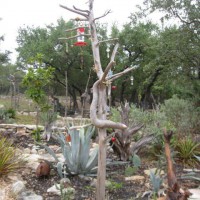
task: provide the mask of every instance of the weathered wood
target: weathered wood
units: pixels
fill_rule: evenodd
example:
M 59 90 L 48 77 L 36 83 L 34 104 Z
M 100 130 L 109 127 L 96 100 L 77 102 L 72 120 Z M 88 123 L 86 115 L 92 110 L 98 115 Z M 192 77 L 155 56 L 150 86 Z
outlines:
M 164 132 L 165 146 L 165 153 L 167 161 L 167 171 L 168 187 L 167 194 L 165 198 L 165 200 L 187 200 L 191 194 L 189 193 L 191 192 L 187 191 L 180 190 L 180 187 L 177 180 L 175 173 L 175 168 L 172 161 L 170 147 L 170 142 L 173 132 L 171 131 L 167 131 L 165 128 Z
M 63 8 L 67 9 L 67 10 L 83 16 L 88 20 L 91 37 L 91 43 L 93 55 L 94 63 L 94 68 L 98 78 L 98 81 L 95 82 L 93 86 L 93 98 L 90 109 L 90 117 L 92 122 L 98 129 L 99 143 L 98 166 L 98 170 L 96 200 L 105 200 L 105 190 L 106 168 L 106 145 L 107 135 L 106 128 L 120 129 L 122 130 L 127 128 L 126 124 L 120 123 L 116 123 L 112 121 L 106 119 L 107 110 L 107 106 L 106 89 L 107 85 L 105 84 L 107 75 L 109 70 L 111 69 L 115 62 L 114 60 L 117 52 L 118 44 L 115 47 L 112 54 L 110 62 L 107 67 L 105 71 L 103 71 L 101 64 L 99 46 L 100 42 L 98 40 L 95 22 L 95 20 L 102 18 L 109 14 L 110 10 L 106 12 L 101 17 L 94 18 L 93 8 L 93 4 L 94 0 L 89 0 L 89 11 L 76 8 L 72 9 L 68 7 L 60 5 Z M 134 68 L 130 68 L 125 70 L 112 79 L 114 80 L 119 77 L 133 69 Z

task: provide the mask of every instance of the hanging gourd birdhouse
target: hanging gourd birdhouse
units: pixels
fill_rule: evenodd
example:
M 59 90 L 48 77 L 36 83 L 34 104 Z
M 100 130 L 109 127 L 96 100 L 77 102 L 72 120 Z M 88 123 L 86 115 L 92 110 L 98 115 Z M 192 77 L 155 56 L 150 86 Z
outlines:
M 87 44 L 84 40 L 85 28 L 83 26 L 79 26 L 77 29 L 77 40 L 74 44 L 74 46 L 78 46 L 83 47 L 81 46 L 86 46 Z
M 117 88 L 118 87 L 114 85 L 110 88 L 113 90 L 116 90 Z

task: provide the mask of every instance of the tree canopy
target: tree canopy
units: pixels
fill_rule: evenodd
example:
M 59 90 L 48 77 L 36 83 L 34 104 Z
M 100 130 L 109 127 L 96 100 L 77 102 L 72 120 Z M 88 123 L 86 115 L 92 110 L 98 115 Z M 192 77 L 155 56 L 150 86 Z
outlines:
M 118 37 L 120 45 L 114 71 L 118 72 L 122 71 L 129 66 L 134 66 L 135 70 L 121 79 L 114 82 L 118 90 L 112 91 L 113 99 L 122 102 L 127 100 L 145 108 L 152 108 L 153 105 L 160 103 L 176 94 L 183 98 L 188 98 L 195 101 L 198 106 L 200 99 L 199 92 L 200 78 L 200 59 L 199 26 L 200 20 L 199 11 L 199 1 L 195 0 L 174 1 L 146 0 L 140 12 L 130 14 L 130 20 L 123 26 L 121 30 L 115 25 L 112 26 L 110 36 L 115 38 Z M 75 102 L 77 95 L 82 95 L 85 91 L 85 89 L 93 62 L 90 44 L 90 38 L 86 38 L 87 46 L 79 48 L 73 45 L 75 38 L 70 41 L 60 40 L 59 38 L 69 37 L 73 36 L 65 29 L 71 29 L 77 26 L 72 20 L 66 22 L 62 19 L 59 19 L 56 25 L 50 24 L 43 28 L 37 27 L 32 27 L 20 28 L 17 39 L 18 45 L 17 51 L 19 52 L 18 65 L 23 69 L 27 69 L 36 55 L 43 54 L 42 62 L 44 68 L 52 67 L 55 69 L 53 86 L 55 89 L 56 94 L 63 94 L 65 90 L 65 72 L 67 72 L 68 84 L 68 90 Z M 155 24 L 147 19 L 148 14 L 156 11 L 162 11 L 163 15 L 161 19 L 163 26 Z M 103 43 L 100 49 L 103 68 L 108 62 L 108 58 L 107 45 Z M 98 37 L 104 40 L 108 38 L 107 26 L 98 23 Z M 97 78 L 92 70 L 88 87 L 89 89 Z M 109 43 L 110 50 L 112 50 L 114 43 Z M 130 79 L 132 75 L 134 79 L 132 86 Z M 169 21 L 173 18 L 175 22 Z M 167 24 L 168 20 L 172 25 Z M 59 92 L 56 88 L 60 87 Z

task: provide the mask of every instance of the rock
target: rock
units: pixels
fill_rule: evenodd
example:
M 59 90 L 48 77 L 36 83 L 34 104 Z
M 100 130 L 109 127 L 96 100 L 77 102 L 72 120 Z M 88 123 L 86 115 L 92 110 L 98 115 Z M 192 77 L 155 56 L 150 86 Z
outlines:
M 24 126 L 18 126 L 16 131 L 18 135 L 22 136 L 20 135 L 26 135 L 26 127 Z
M 200 189 L 196 188 L 197 189 L 189 189 L 189 192 L 192 194 L 189 198 L 189 200 L 199 200 L 200 198 Z
M 22 181 L 18 181 L 14 183 L 13 184 L 11 188 L 11 192 L 14 197 L 17 196 L 25 190 L 25 185 Z
M 91 182 L 90 185 L 92 187 L 96 187 L 97 183 L 97 179 L 94 178 Z
M 92 179 L 92 178 L 87 176 L 81 175 L 79 175 L 79 178 L 85 181 L 91 181 Z
M 94 178 L 91 183 L 90 186 L 92 187 L 96 187 L 97 183 L 97 179 Z M 107 180 L 106 179 L 105 186 L 108 187 L 112 185 L 111 181 Z
M 45 154 L 46 152 L 46 150 L 44 149 L 40 149 L 36 152 L 38 152 L 38 154 L 42 155 L 40 154 Z
M 22 192 L 17 198 L 17 200 L 43 200 L 43 197 L 34 193 L 35 192 L 29 191 L 24 191 L 26 192 Z
M 31 152 L 31 154 L 37 154 L 38 153 L 36 149 L 32 149 Z
M 150 174 L 150 172 L 151 170 L 154 174 L 156 171 L 157 169 L 158 171 L 160 174 L 160 175 L 164 175 L 164 171 L 162 170 L 160 171 L 159 169 L 155 168 L 150 168 L 152 169 L 144 170 L 144 173 L 149 176 Z
M 8 179 L 14 182 L 16 182 L 20 180 L 22 180 L 21 175 L 18 173 L 12 173 L 12 172 L 8 174 L 7 177 Z
M 125 181 L 141 181 L 145 180 L 145 177 L 144 176 L 140 176 L 136 175 L 134 176 L 127 177 L 126 176 Z
M 59 190 L 60 186 L 61 185 L 57 184 L 55 185 L 54 185 L 48 189 L 47 190 L 48 193 L 52 193 L 57 195 L 61 195 L 60 188 Z
M 49 145 L 49 148 L 53 150 L 54 152 L 58 152 L 61 148 L 59 146 L 55 145 Z
M 5 189 L 0 189 L 0 200 L 5 200 L 6 198 L 6 196 Z
M 39 155 L 39 160 L 48 160 L 50 162 L 55 162 L 55 161 L 54 157 L 47 153 L 45 154 L 43 154 Z M 58 154 L 57 156 L 59 156 Z
M 30 148 L 25 148 L 23 151 L 23 153 L 28 154 L 32 153 L 31 152 Z

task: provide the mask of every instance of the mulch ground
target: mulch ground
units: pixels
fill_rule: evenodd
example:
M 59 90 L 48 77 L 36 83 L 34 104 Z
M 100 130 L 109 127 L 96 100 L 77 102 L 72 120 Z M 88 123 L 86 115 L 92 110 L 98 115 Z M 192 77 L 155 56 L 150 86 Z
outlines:
M 107 198 L 110 200 L 123 200 L 134 199 L 141 194 L 137 199 L 144 200 L 149 199 L 146 197 L 141 198 L 141 196 L 144 192 L 149 190 L 149 178 L 144 173 L 144 169 L 148 169 L 154 167 L 155 167 L 155 162 L 147 158 L 142 161 L 142 165 L 139 169 L 135 175 L 145 176 L 145 180 L 139 181 L 125 181 L 125 170 L 129 165 L 125 164 L 121 165 L 117 165 L 107 166 L 107 180 L 110 180 L 116 183 L 115 187 L 106 190 Z M 55 195 L 53 194 L 47 193 L 47 189 L 51 187 L 56 183 L 59 183 L 60 178 L 56 172 L 48 177 L 44 177 L 38 178 L 33 171 L 31 174 L 23 174 L 22 177 L 26 182 L 26 188 L 33 190 L 37 194 L 43 196 L 45 200 L 60 200 L 60 196 Z M 91 200 L 95 199 L 95 187 L 91 187 L 91 181 L 83 179 L 78 176 L 69 176 L 72 186 L 75 190 L 75 200 Z M 15 140 L 15 144 L 23 148 L 27 148 L 29 144 L 34 142 L 32 138 L 27 136 L 23 136 Z M 193 188 L 198 187 L 198 182 L 189 180 L 181 180 L 181 185 L 185 188 Z M 176 165 L 179 177 L 183 172 L 183 167 L 180 165 Z M 51 140 L 50 143 L 53 144 L 53 140 Z M 113 156 L 109 154 L 109 156 Z

